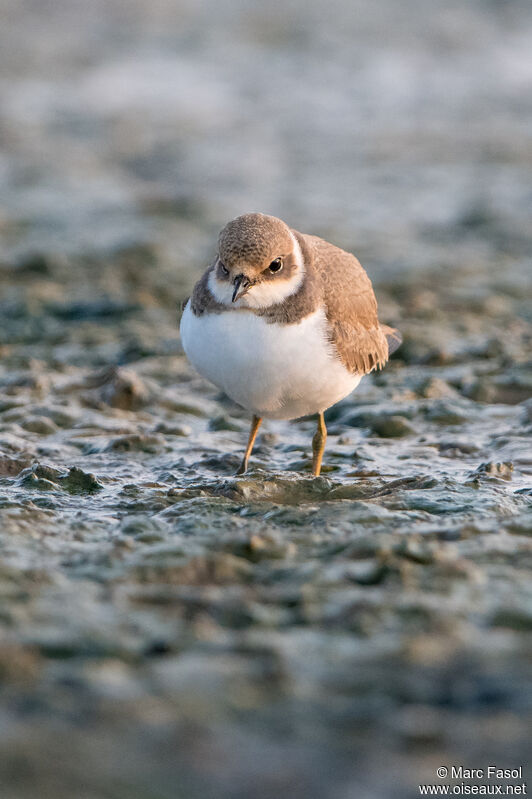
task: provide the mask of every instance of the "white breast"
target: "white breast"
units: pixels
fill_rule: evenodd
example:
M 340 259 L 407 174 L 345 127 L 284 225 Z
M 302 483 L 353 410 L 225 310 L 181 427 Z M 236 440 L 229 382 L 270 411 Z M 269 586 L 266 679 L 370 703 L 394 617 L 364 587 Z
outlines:
M 270 324 L 250 311 L 231 311 L 194 316 L 188 301 L 183 314 L 180 330 L 185 353 L 197 371 L 221 389 L 237 403 L 259 416 L 277 419 L 292 419 L 323 411 L 349 394 L 360 382 L 361 376 L 352 374 L 344 367 L 327 338 L 325 313 L 320 310 L 292 325 Z

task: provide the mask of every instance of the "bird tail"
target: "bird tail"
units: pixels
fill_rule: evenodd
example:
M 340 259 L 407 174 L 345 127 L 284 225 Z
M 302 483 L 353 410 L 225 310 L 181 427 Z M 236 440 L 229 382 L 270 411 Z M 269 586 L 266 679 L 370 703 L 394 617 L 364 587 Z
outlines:
M 381 329 L 385 336 L 388 344 L 388 356 L 390 356 L 401 346 L 403 339 L 401 333 L 396 329 L 390 327 L 386 325 L 381 325 Z

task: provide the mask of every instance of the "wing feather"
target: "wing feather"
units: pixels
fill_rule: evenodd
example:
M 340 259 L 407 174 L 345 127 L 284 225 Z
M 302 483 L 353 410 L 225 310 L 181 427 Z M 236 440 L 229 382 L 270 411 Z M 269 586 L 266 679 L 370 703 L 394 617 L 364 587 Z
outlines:
M 377 303 L 370 279 L 355 256 L 317 237 L 300 234 L 312 256 L 313 266 L 320 278 L 331 339 L 345 367 L 355 374 L 366 374 L 385 365 L 390 355 L 400 344 L 401 338 L 397 331 L 378 322 Z

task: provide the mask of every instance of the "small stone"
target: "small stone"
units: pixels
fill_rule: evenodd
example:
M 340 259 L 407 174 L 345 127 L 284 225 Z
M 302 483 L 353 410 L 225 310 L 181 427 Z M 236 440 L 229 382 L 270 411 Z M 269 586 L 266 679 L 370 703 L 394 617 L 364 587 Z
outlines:
M 468 417 L 460 407 L 455 403 L 451 403 L 443 401 L 437 401 L 428 408 L 426 412 L 426 416 L 428 420 L 442 425 L 460 425 L 467 421 Z
M 113 439 L 106 447 L 106 451 L 122 452 L 137 451 L 145 452 L 151 454 L 156 454 L 165 448 L 165 439 L 160 435 L 133 434 Z
M 232 421 L 228 416 L 224 415 L 220 415 L 210 420 L 209 425 L 209 430 L 214 431 L 228 431 L 241 432 L 242 426 Z
M 496 389 L 488 378 L 480 377 L 475 379 L 464 381 L 462 383 L 462 393 L 468 398 L 478 402 L 483 402 L 485 403 L 494 402 L 496 397 Z
M 45 417 L 50 420 L 59 427 L 66 428 L 74 426 L 80 417 L 80 414 L 64 408 L 60 406 L 45 406 L 33 408 L 35 415 L 39 417 Z
M 274 535 L 266 534 L 261 535 L 255 534 L 244 540 L 238 540 L 230 544 L 232 552 L 253 562 L 257 562 L 261 560 L 290 558 L 294 556 L 296 552 L 296 546 L 290 541 L 286 541 L 282 538 Z
M 444 453 L 450 457 L 462 454 L 474 454 L 480 451 L 479 445 L 465 438 L 458 438 L 456 439 L 446 440 L 442 441 L 438 444 L 438 448 L 441 453 Z
M 457 392 L 446 381 L 440 378 L 431 377 L 422 382 L 422 383 L 418 390 L 419 396 L 430 399 L 438 399 L 448 397 L 457 397 Z
M 45 436 L 54 434 L 58 429 L 55 423 L 50 419 L 40 416 L 30 416 L 20 422 L 22 428 L 30 432 Z
M 36 463 L 30 467 L 23 470 L 18 476 L 17 482 L 19 485 L 29 489 L 47 491 L 57 490 L 58 487 L 57 482 L 62 473 L 59 470 Z
M 269 432 L 265 432 L 259 435 L 259 443 L 268 446 L 275 446 L 279 442 L 280 438 L 277 433 Z
M 65 474 L 55 468 L 38 464 L 25 469 L 19 474 L 17 483 L 22 486 L 36 490 L 57 490 L 59 486 L 72 493 L 87 492 L 91 492 L 99 490 L 103 487 L 92 474 L 86 473 L 77 467 L 73 467 Z
M 427 542 L 423 542 L 415 539 L 408 538 L 401 540 L 394 550 L 397 554 L 416 563 L 427 565 L 433 563 L 435 559 L 434 550 Z
M 495 402 L 513 405 L 530 399 L 532 392 L 532 375 L 524 368 L 514 370 L 509 374 L 496 377 L 493 382 L 495 390 Z
M 113 369 L 108 375 L 100 390 L 101 399 L 107 404 L 115 408 L 130 411 L 138 410 L 146 406 L 149 401 L 150 397 L 149 393 L 144 383 L 133 371 L 122 369 Z
M 31 462 L 30 459 L 18 458 L 14 458 L 6 456 L 0 456 L 0 477 L 13 477 L 20 474 L 21 470 L 28 468 Z
M 68 474 L 59 478 L 59 483 L 63 488 L 71 493 L 91 493 L 102 490 L 103 486 L 98 482 L 93 474 L 85 472 L 77 467 L 71 467 Z
M 492 479 L 510 481 L 512 478 L 514 467 L 512 462 L 504 462 L 500 463 L 490 462 L 486 462 L 480 464 L 474 472 L 470 473 L 467 479 L 470 482 L 478 481 L 482 479 Z
M 396 415 L 391 416 L 387 416 L 374 420 L 372 424 L 372 431 L 382 438 L 398 438 L 413 435 L 417 432 L 404 416 Z
M 382 583 L 390 571 L 386 564 L 378 560 L 369 559 L 367 560 L 358 560 L 348 565 L 347 572 L 348 578 L 357 584 L 370 586 Z
M 34 472 L 30 472 L 19 480 L 19 485 L 30 490 L 47 491 L 52 491 L 57 490 L 57 484 L 44 478 L 39 478 Z
M 167 436 L 188 437 L 192 432 L 192 428 L 187 425 L 175 425 L 167 424 L 161 421 L 155 428 L 154 432 Z

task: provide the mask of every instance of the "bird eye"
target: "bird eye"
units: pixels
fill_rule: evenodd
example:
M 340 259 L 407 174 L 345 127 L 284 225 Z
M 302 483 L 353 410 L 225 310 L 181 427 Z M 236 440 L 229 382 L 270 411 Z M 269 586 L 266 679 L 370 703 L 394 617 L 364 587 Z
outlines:
M 281 270 L 283 265 L 282 262 L 281 258 L 277 258 L 270 264 L 269 269 L 269 271 L 273 273 L 277 273 Z
M 226 267 L 222 262 L 219 262 L 220 267 L 221 271 L 224 276 L 228 276 L 229 275 L 229 271 Z

